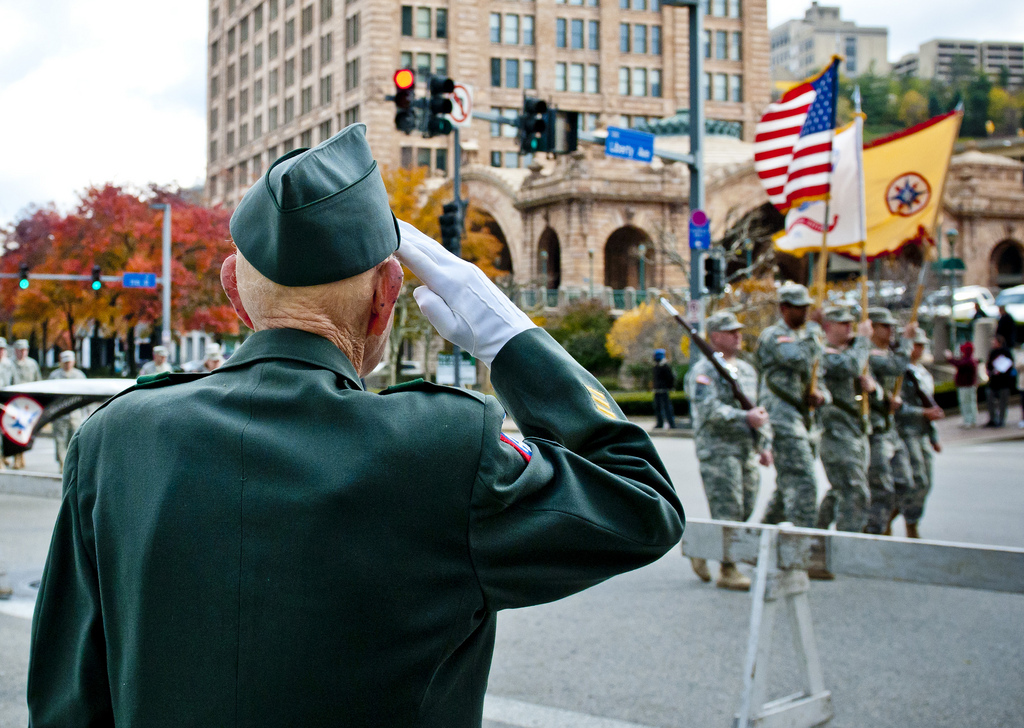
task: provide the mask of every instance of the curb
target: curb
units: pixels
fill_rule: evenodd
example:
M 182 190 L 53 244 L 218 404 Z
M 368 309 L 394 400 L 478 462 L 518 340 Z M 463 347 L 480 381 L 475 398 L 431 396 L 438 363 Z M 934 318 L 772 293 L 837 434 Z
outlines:
M 62 477 L 56 474 L 26 471 L 15 471 L 5 470 L 0 472 L 0 493 L 60 499 L 62 495 Z

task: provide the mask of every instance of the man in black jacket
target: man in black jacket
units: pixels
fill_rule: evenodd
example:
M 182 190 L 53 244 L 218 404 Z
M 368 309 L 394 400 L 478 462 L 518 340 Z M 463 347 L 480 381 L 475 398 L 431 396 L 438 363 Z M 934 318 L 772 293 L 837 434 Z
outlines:
M 653 357 L 655 362 L 653 369 L 654 405 L 656 417 L 655 429 L 666 427 L 672 429 L 676 428 L 671 397 L 671 393 L 675 385 L 675 375 L 671 365 L 667 362 L 665 349 L 659 348 L 654 351 Z

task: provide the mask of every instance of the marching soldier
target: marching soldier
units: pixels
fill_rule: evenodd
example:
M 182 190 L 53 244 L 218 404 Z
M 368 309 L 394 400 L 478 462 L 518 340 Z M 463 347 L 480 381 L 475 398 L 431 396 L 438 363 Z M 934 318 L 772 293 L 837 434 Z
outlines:
M 862 416 L 861 397 L 875 391 L 875 382 L 864 372 L 870 353 L 870 338 L 872 327 L 870 321 L 862 322 L 858 328 L 858 335 L 851 344 L 852 325 L 855 318 L 849 309 L 844 307 L 829 307 L 824 313 L 826 343 L 822 360 L 822 377 L 833 401 L 821 408 L 818 413 L 822 431 L 820 457 L 831 487 L 819 507 L 816 527 L 826 530 L 834 519 L 838 530 L 859 532 L 863 530 L 867 517 L 868 498 L 869 422 Z
M 140 371 L 140 376 L 149 376 L 161 373 L 173 371 L 173 367 L 168 361 L 168 351 L 166 347 L 160 345 L 153 347 L 153 359 L 143 365 Z
M 808 308 L 812 301 L 805 286 L 790 282 L 781 286 L 778 291 L 781 320 L 763 331 L 758 341 L 756 363 L 761 379 L 759 402 L 769 413 L 773 434 L 772 448 L 776 470 L 776 490 L 764 519 L 768 523 L 787 521 L 801 527 L 813 527 L 816 517 L 817 494 L 814 467 L 815 457 L 811 439 L 812 420 L 811 409 L 827 402 L 825 389 L 811 388 L 812 371 L 822 352 L 821 329 L 816 323 L 807 321 Z
M 55 443 L 55 453 L 61 472 L 63 472 L 65 459 L 72 436 L 82 422 L 82 415 L 81 410 L 75 410 L 67 415 L 54 419 L 51 424 Z M 86 375 L 79 369 L 75 367 L 76 357 L 74 350 L 62 351 L 59 357 L 60 367 L 52 372 L 48 378 L 52 380 L 75 379 L 85 379 Z
M 720 520 L 746 521 L 752 513 L 760 483 L 759 465 L 772 465 L 771 436 L 768 413 L 761 405 L 748 411 L 741 408 L 728 381 L 707 358 L 703 358 L 688 372 L 686 387 L 692 409 L 694 437 L 701 475 L 712 518 Z M 741 325 L 732 312 L 718 312 L 705 321 L 709 344 L 720 354 L 722 362 L 731 370 L 741 389 L 752 402 L 757 400 L 758 379 L 755 369 L 737 356 L 741 346 Z M 734 563 L 722 562 L 717 587 L 745 591 L 750 589 L 751 580 L 737 570 Z M 691 559 L 694 570 L 703 581 L 710 581 L 710 574 L 704 559 Z
M 898 323 L 889 310 L 881 307 L 871 307 L 868 312 L 872 326 L 872 348 L 869 361 L 871 374 L 880 387 L 870 399 L 870 461 L 868 473 L 870 500 L 868 519 L 865 532 L 882 535 L 898 500 L 896 487 L 913 481 L 907 472 L 906 451 L 895 429 L 893 414 L 900 406 L 901 399 L 891 397 L 897 378 L 903 373 L 909 363 L 910 337 L 916 327 L 907 325 L 905 336 L 898 350 L 892 350 L 890 343 L 894 326 Z
M 14 366 L 7 352 L 7 342 L 5 338 L 0 337 L 0 387 L 5 387 L 13 384 L 14 370 Z
M 932 485 L 933 465 L 932 450 L 938 454 L 942 449 L 934 422 L 945 417 L 942 407 L 934 406 L 934 381 L 930 373 L 920 362 L 928 341 L 927 335 L 919 328 L 914 337 L 907 374 L 904 379 L 902 389 L 903 406 L 895 414 L 897 431 L 906 451 L 912 481 L 902 485 L 897 484 L 897 492 L 902 491 L 904 496 L 896 506 L 905 519 L 907 538 L 919 538 L 918 523 L 922 515 L 925 501 Z
M 18 339 L 14 344 L 15 360 L 13 364 L 13 384 L 29 383 L 42 380 L 41 372 L 38 363 L 28 355 L 29 344 L 26 339 Z M 14 457 L 13 469 L 25 469 L 24 453 L 16 453 Z

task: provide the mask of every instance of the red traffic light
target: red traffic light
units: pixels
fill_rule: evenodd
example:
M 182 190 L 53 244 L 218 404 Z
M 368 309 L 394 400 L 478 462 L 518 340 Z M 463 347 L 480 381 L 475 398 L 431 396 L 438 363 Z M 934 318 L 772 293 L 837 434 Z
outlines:
M 415 73 L 410 69 L 400 69 L 394 73 L 394 82 L 397 89 L 404 90 L 412 88 L 415 84 Z

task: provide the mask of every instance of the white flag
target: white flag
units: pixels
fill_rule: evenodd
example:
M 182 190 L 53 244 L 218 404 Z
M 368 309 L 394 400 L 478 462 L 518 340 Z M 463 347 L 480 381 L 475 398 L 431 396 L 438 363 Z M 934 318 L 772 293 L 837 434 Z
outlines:
M 862 152 L 862 119 L 858 116 L 854 122 L 836 133 L 833 145 L 833 162 L 831 178 L 831 200 L 829 204 L 829 223 L 827 246 L 831 251 L 859 253 L 859 246 L 866 238 L 866 214 Z M 776 237 L 775 246 L 778 250 L 798 256 L 821 249 L 826 205 L 825 201 L 809 201 L 792 208 L 786 215 L 785 230 Z

